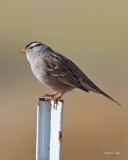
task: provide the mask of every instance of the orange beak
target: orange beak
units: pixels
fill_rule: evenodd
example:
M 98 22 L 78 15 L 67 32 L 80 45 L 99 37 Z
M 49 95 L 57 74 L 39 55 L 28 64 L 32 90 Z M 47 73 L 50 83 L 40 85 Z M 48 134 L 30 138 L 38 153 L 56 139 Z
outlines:
M 21 53 L 26 54 L 27 52 L 27 50 L 25 48 L 21 50 Z

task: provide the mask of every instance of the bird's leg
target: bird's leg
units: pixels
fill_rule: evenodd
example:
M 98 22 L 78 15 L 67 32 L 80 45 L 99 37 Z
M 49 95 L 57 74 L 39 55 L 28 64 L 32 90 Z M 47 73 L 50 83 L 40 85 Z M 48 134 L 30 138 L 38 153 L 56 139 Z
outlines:
M 58 92 L 56 92 L 52 94 L 46 94 L 42 97 L 46 97 L 46 98 L 50 100 L 53 99 L 54 96 L 58 94 Z M 48 98 L 48 97 L 49 97 L 50 98 Z
M 53 105 L 54 109 L 57 109 L 57 105 L 59 100 L 60 100 L 64 93 L 64 91 L 62 92 L 56 92 L 52 94 L 46 94 L 42 97 L 46 97 L 48 101 L 49 100 L 53 100 L 54 102 L 54 107 Z M 56 96 L 57 95 L 59 96 Z
M 56 97 L 54 95 L 52 99 L 54 102 L 54 109 L 57 109 L 57 105 L 59 100 L 60 100 L 64 93 L 64 91 L 59 93 L 58 93 L 55 95 L 60 94 L 59 96 Z

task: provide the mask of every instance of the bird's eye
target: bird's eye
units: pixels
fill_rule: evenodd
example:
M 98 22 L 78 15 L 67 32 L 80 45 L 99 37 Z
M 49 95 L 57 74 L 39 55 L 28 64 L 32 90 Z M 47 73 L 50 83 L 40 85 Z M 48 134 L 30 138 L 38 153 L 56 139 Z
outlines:
M 34 46 L 30 46 L 29 49 L 32 49 L 33 47 Z

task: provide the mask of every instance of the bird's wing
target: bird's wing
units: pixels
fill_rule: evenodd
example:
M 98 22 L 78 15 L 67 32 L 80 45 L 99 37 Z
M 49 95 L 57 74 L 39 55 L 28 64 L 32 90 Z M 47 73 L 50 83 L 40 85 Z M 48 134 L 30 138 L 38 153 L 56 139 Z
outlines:
M 89 91 L 85 89 L 79 80 L 78 76 L 74 72 L 74 71 L 70 66 L 69 62 L 70 60 L 63 56 L 58 53 L 54 52 L 44 57 L 44 61 L 47 66 L 47 71 L 46 69 L 47 74 L 48 74 L 53 77 L 62 82 L 68 85 L 76 87 L 88 92 Z
M 91 91 L 99 93 L 103 95 L 112 101 L 116 103 L 120 106 L 121 106 L 120 104 L 107 94 L 104 92 L 91 81 L 72 61 L 67 58 L 56 52 L 53 52 L 48 55 L 44 57 L 44 61 L 47 66 L 47 71 L 46 69 L 47 74 L 68 85 L 76 87 L 83 90 L 87 92 Z

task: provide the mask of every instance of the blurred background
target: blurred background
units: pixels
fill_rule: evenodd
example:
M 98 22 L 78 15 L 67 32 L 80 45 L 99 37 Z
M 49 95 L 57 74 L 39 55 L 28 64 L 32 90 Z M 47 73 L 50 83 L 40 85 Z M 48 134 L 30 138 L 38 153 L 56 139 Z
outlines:
M 33 75 L 26 57 L 19 52 L 29 43 L 36 40 L 48 45 L 52 48 L 68 57 L 76 63 L 86 74 L 86 75 L 102 89 L 118 101 L 124 106 L 128 107 L 128 19 L 128 0 L 110 0 L 106 1 L 102 0 L 66 0 L 62 1 L 58 0 L 36 0 L 38 1 L 18 0 L 1 0 L 0 5 L 0 90 L 0 159 L 7 160 L 35 160 L 36 126 L 36 107 L 38 102 L 38 98 L 46 93 L 53 93 L 40 84 Z M 93 93 L 88 94 L 79 90 L 74 90 L 74 92 L 69 93 L 63 97 L 65 102 L 63 128 L 63 160 L 107 160 L 124 160 L 128 159 L 128 109 L 122 106 L 122 108 L 100 95 Z

